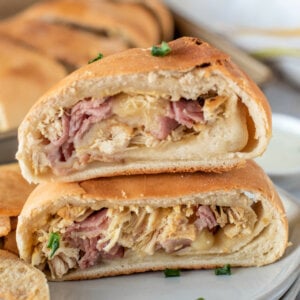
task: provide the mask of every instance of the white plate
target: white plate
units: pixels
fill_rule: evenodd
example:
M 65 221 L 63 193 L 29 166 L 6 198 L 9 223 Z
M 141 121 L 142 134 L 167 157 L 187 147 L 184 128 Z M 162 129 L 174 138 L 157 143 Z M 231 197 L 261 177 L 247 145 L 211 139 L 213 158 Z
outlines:
M 270 175 L 285 175 L 300 174 L 300 119 L 292 117 L 287 115 L 279 114 L 274 113 L 272 118 L 273 120 L 273 134 L 269 145 L 265 153 L 260 157 L 256 159 L 256 162 L 261 165 L 266 172 Z
M 254 268 L 233 268 L 231 276 L 218 276 L 214 275 L 214 270 L 182 271 L 181 277 L 164 278 L 163 272 L 153 272 L 141 274 L 75 282 L 54 282 L 50 283 L 51 300 L 86 299 L 118 299 L 127 300 L 144 299 L 142 300 L 165 299 L 196 300 L 197 298 L 202 297 L 207 300 L 216 299 L 230 300 L 235 299 L 277 299 L 282 296 L 295 279 L 299 272 L 300 262 L 300 207 L 284 192 L 280 190 L 280 194 L 287 212 L 290 226 L 290 236 L 289 240 L 294 244 L 287 249 L 283 258 L 273 264 L 264 267 Z

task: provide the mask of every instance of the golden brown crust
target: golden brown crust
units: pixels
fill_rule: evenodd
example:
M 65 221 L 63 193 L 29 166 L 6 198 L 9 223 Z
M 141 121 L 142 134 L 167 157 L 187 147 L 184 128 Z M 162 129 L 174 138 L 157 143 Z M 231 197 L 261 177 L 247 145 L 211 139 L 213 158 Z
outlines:
M 22 177 L 20 169 L 18 163 L 14 163 L 6 165 L 0 165 L 0 191 L 1 189 L 0 198 L 0 216 L 18 216 L 21 211 L 24 204 L 27 198 L 32 191 L 35 187 L 35 184 L 30 184 Z
M 42 206 L 46 207 L 56 200 L 60 199 L 62 195 L 73 197 L 80 197 L 82 201 L 89 199 L 118 201 L 121 205 L 123 201 L 133 200 L 140 201 L 144 199 L 178 198 L 185 195 L 193 195 L 199 193 L 206 193 L 218 191 L 243 190 L 247 190 L 263 194 L 280 213 L 284 215 L 284 210 L 281 201 L 270 180 L 261 168 L 253 161 L 248 161 L 245 166 L 225 173 L 200 173 L 202 172 L 176 174 L 177 173 L 167 173 L 152 175 L 140 175 L 124 176 L 94 179 L 86 181 L 69 183 L 61 183 L 57 182 L 40 184 L 33 192 L 28 199 L 24 207 L 22 214 L 28 216 L 33 215 L 36 207 Z
M 1 86 L 0 93 L 0 107 L 3 120 L 0 120 L 0 131 L 17 128 L 30 108 L 41 95 L 51 86 L 66 75 L 65 69 L 58 63 L 48 57 L 20 46 L 1 34 L 0 37 L 0 63 L 1 67 L 0 76 L 0 82 Z
M 0 298 L 7 300 L 22 299 L 33 300 L 35 299 L 46 300 L 50 299 L 49 290 L 46 279 L 43 273 L 39 270 L 26 263 L 20 259 L 15 255 L 9 252 L 4 250 L 0 250 Z
M 26 18 L 43 19 L 52 22 L 62 22 L 70 24 L 75 24 L 90 29 L 107 32 L 110 36 L 117 34 L 122 36 L 131 44 L 135 46 L 142 47 L 150 46 L 154 43 L 158 43 L 160 39 L 159 30 L 159 26 L 153 15 L 136 3 L 119 3 L 111 1 L 75 0 L 57 0 L 38 3 L 32 6 L 23 13 Z
M 4 237 L 3 246 L 3 250 L 6 250 L 13 253 L 17 255 L 19 255 L 19 254 L 16 242 L 16 231 L 14 230 L 10 232 L 9 233 L 9 234 Z
M 122 51 L 128 48 L 127 44 L 120 38 L 114 37 L 106 37 L 78 29 L 73 28 L 62 24 L 56 24 L 48 23 L 42 20 L 28 19 L 19 16 L 0 22 L 0 32 L 17 40 L 18 41 L 36 49 L 41 52 L 74 68 L 87 64 L 89 60 L 97 56 L 100 51 L 104 56 L 117 52 Z

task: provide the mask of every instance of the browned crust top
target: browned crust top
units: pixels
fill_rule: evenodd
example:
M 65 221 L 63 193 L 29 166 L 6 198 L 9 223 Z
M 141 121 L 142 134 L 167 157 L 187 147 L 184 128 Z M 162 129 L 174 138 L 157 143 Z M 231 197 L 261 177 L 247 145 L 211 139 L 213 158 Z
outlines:
M 168 42 L 172 52 L 163 57 L 158 57 L 151 55 L 151 49 L 135 48 L 127 50 L 105 57 L 102 59 L 82 67 L 62 80 L 45 94 L 40 99 L 36 105 L 47 100 L 49 98 L 55 97 L 65 93 L 68 86 L 73 86 L 77 82 L 91 79 L 109 77 L 147 73 L 159 71 L 171 71 L 186 72 L 196 67 L 208 68 L 220 71 L 224 76 L 229 78 L 234 82 L 261 106 L 266 113 L 268 125 L 268 134 L 271 134 L 271 110 L 267 99 L 257 85 L 241 70 L 233 63 L 228 55 L 197 38 L 189 37 L 184 37 Z
M 81 203 L 86 203 L 87 205 L 93 201 L 118 201 L 119 205 L 123 201 L 133 200 L 140 201 L 152 199 L 156 199 L 160 201 L 170 198 L 177 198 L 186 196 L 219 191 L 228 192 L 226 191 L 239 190 L 248 191 L 262 194 L 282 214 L 284 214 L 284 209 L 280 199 L 271 181 L 261 168 L 253 161 L 248 161 L 245 166 L 225 173 L 176 173 L 149 175 L 142 175 L 124 176 L 94 179 L 86 181 L 69 183 L 61 183 L 57 182 L 40 184 L 33 192 L 28 199 L 24 207 L 23 215 L 29 216 L 33 210 L 39 207 L 50 207 L 54 205 L 60 206 L 59 202 L 69 198 L 80 198 Z

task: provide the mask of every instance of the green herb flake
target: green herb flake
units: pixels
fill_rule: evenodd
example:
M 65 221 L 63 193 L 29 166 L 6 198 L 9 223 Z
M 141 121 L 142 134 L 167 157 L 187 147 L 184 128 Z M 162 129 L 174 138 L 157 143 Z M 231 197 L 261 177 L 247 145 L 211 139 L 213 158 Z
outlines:
M 165 277 L 179 277 L 180 275 L 180 270 L 176 269 L 165 269 L 164 271 Z
M 161 56 L 159 57 L 165 56 L 171 52 L 171 48 L 169 46 L 167 42 L 163 41 L 160 46 L 152 46 L 151 50 L 151 54 L 154 56 Z
M 47 248 L 50 248 L 51 250 L 50 257 L 51 259 L 59 247 L 60 243 L 60 237 L 58 233 L 51 233 L 50 236 L 47 246 Z
M 227 264 L 223 267 L 217 268 L 215 270 L 215 275 L 231 275 L 231 268 L 229 264 Z
M 88 64 L 90 64 L 103 58 L 103 54 L 102 53 L 98 53 L 98 56 L 88 61 Z
M 206 300 L 202 297 L 198 298 L 195 300 Z

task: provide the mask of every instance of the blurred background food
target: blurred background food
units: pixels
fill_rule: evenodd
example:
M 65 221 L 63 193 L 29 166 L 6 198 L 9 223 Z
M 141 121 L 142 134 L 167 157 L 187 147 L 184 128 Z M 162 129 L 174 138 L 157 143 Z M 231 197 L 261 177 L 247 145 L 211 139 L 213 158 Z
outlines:
M 17 218 L 20 213 L 27 198 L 31 192 L 32 192 L 36 185 L 30 184 L 22 177 L 20 168 L 16 162 L 11 164 L 0 165 L 0 232 L 1 248 L 8 250 L 14 253 L 18 254 L 16 243 L 15 233 L 17 224 Z
M 100 53 L 106 56 L 133 47 L 150 47 L 155 44 L 172 39 L 174 31 L 173 18 L 168 8 L 160 0 L 121 0 L 117 1 L 103 0 L 67 0 L 33 1 L 29 0 L 19 1 L 10 1 L 0 0 L 1 19 L 0 24 L 0 132 L 6 132 L 14 130 L 11 135 L 0 135 L 1 141 L 8 139 L 11 145 L 4 145 L 10 150 L 17 146 L 13 139 L 16 135 L 16 129 L 29 109 L 42 94 L 68 73 L 86 64 Z
M 65 68 L 54 60 L 39 53 L 23 47 L 14 41 L 0 34 L 0 131 L 5 131 L 9 129 L 17 127 L 29 109 L 40 95 L 59 80 L 63 78 L 66 74 Z

